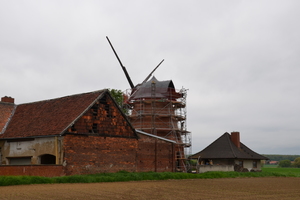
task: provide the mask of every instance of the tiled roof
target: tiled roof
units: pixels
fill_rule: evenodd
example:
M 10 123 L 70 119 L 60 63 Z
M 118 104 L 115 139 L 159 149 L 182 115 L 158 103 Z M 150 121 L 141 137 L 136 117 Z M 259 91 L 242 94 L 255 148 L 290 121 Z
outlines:
M 59 135 L 61 134 L 98 99 L 104 95 L 109 90 L 101 90 L 93 92 L 86 93 L 63 97 L 55 99 L 47 100 L 36 102 L 17 105 L 16 109 L 13 116 L 4 133 L 0 135 L 0 138 L 15 138 L 36 136 Z
M 5 129 L 8 123 L 11 116 L 12 115 L 15 108 L 15 104 L 11 103 L 0 102 L 0 134 L 5 131 Z
M 190 157 L 190 158 L 197 159 L 200 157 L 199 156 L 203 159 L 256 159 L 264 160 L 269 159 L 253 151 L 245 145 L 242 143 L 240 143 L 240 148 L 239 148 L 231 141 L 229 133 L 224 133 L 224 134 L 204 149 L 201 151 L 191 156 Z

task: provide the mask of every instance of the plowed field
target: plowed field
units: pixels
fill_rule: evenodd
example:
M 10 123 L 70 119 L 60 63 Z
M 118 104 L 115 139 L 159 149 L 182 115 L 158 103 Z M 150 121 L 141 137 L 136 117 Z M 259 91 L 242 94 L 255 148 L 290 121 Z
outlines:
M 270 199 L 300 199 L 300 178 L 235 178 L 229 179 L 204 179 L 182 180 L 152 181 L 126 182 L 104 183 L 76 184 L 56 184 L 34 185 L 8 186 L 0 187 L 0 199 L 12 199 L 16 200 L 20 199 L 24 200 L 41 199 L 120 199 L 173 199 L 185 199 L 189 200 L 198 199 Z

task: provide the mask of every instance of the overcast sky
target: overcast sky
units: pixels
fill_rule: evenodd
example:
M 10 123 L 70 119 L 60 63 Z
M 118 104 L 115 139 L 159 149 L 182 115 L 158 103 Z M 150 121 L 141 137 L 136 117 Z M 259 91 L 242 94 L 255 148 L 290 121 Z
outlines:
M 141 83 L 161 60 L 166 59 L 153 75 L 159 80 L 173 80 L 175 87 L 188 89 L 187 104 L 187 129 L 192 132 L 192 152 L 197 153 L 226 132 L 239 131 L 241 135 L 241 141 L 251 149 L 262 154 L 300 154 L 300 77 L 300 22 L 300 0 L 264 0 L 250 1 L 232 0 L 206 1 L 148 0 L 114 1 L 42 0 L 0 0 L 0 96 L 13 96 L 17 104 L 49 99 L 108 88 L 126 90 L 129 85 L 105 37 L 109 37 L 129 73 L 134 84 Z

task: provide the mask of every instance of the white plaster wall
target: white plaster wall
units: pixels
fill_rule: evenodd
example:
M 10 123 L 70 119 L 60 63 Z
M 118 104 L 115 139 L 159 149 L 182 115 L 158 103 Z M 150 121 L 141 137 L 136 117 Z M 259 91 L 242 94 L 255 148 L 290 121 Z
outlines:
M 234 171 L 234 166 L 232 165 L 199 165 L 198 168 L 198 173 L 202 173 L 210 171 Z
M 57 151 L 59 155 L 59 158 L 61 158 L 62 153 L 61 151 L 62 137 L 58 137 L 56 141 L 56 137 L 48 137 L 46 138 L 35 138 L 34 140 L 30 141 L 18 141 L 8 142 L 6 141 L 3 145 L 1 149 L 1 164 L 9 164 L 7 158 L 14 157 L 32 157 L 31 162 L 31 164 L 39 164 L 39 162 L 38 158 L 40 155 L 47 154 L 55 155 L 56 156 Z
M 260 160 L 243 160 L 243 168 L 247 168 L 249 171 L 253 169 L 254 170 L 261 170 L 261 164 Z M 253 168 L 253 161 L 256 161 L 257 163 L 257 168 Z M 239 160 L 235 160 L 235 164 L 239 164 Z
M 245 160 L 243 163 L 243 167 L 248 169 L 250 171 L 253 167 L 253 160 Z

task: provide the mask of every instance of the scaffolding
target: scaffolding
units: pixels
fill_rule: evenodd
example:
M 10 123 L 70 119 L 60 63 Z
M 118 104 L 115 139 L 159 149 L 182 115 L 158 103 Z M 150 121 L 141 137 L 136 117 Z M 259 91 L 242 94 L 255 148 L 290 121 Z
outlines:
M 157 84 L 158 80 L 154 79 L 148 85 L 148 87 L 138 87 L 131 90 L 127 90 L 128 100 L 125 102 L 129 109 L 128 117 L 130 120 L 134 128 L 151 134 L 175 141 L 176 141 L 176 171 L 188 172 L 189 166 L 187 160 L 187 156 L 191 154 L 191 133 L 187 130 L 186 115 L 187 117 L 186 104 L 187 90 L 183 88 L 179 90 L 171 87 L 160 87 L 164 84 Z

